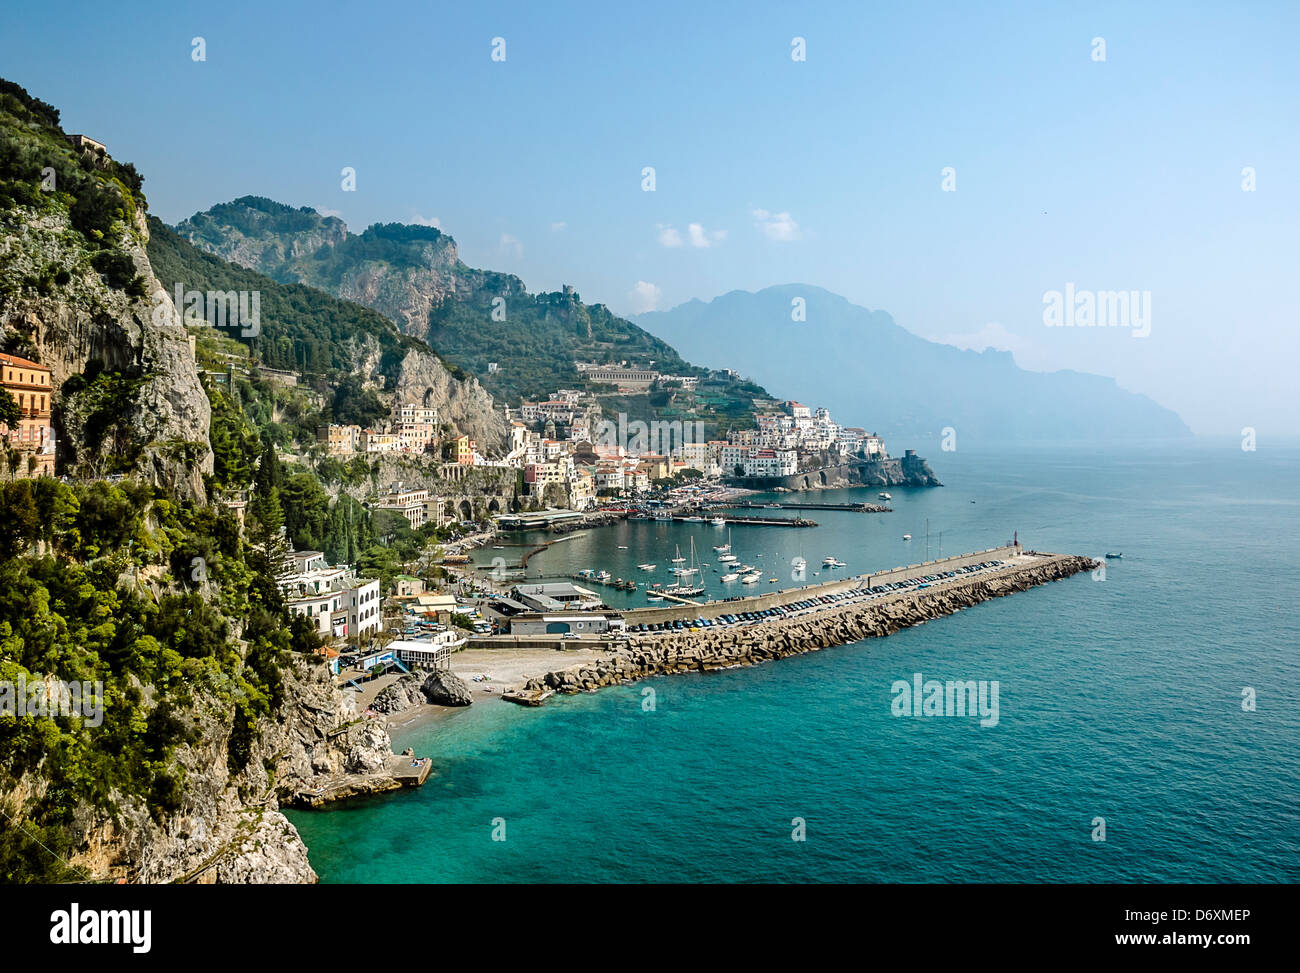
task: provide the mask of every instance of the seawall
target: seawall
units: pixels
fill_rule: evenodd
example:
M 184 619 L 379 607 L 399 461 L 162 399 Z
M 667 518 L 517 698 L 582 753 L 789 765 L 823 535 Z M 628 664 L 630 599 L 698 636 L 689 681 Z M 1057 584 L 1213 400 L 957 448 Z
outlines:
M 550 689 L 566 694 L 637 681 L 650 676 L 705 671 L 751 665 L 873 637 L 883 637 L 905 628 L 990 600 L 1093 569 L 1098 563 L 1088 556 L 1036 554 L 1030 560 L 978 578 L 953 580 L 895 597 L 831 607 L 806 617 L 772 621 L 736 628 L 630 635 L 601 662 L 552 671 L 525 684 L 527 690 Z

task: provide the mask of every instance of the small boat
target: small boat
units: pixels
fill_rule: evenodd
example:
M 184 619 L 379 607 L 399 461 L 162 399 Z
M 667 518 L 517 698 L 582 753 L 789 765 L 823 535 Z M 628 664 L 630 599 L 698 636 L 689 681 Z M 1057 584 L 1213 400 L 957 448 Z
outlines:
M 600 571 L 594 576 L 597 581 L 609 581 L 612 576 L 607 570 Z
M 590 568 L 579 570 L 578 575 L 581 578 L 591 578 L 595 577 L 595 571 Z
M 700 516 L 688 516 L 683 518 L 683 522 L 694 523 L 702 523 L 704 520 L 704 518 Z
M 654 521 L 671 521 L 672 519 L 671 514 L 665 514 L 661 513 L 654 516 Z
M 720 563 L 725 562 L 733 562 L 738 560 L 738 555 L 727 553 L 719 556 L 718 560 Z
M 636 566 L 641 570 L 646 571 L 652 571 L 656 569 L 656 565 L 651 563 L 643 563 Z
M 741 578 L 741 584 L 751 584 L 756 583 L 762 580 L 761 574 L 756 572 L 748 574 Z
M 716 527 L 724 527 L 726 524 L 726 519 L 720 516 L 715 516 L 711 521 L 712 525 Z
M 713 548 L 716 552 L 724 554 L 731 552 L 731 533 L 729 530 L 727 543 L 720 545 L 714 545 Z
M 624 550 L 628 549 L 627 545 L 618 545 L 617 549 L 622 550 Z
M 778 583 L 778 579 L 776 577 L 768 578 L 768 582 L 772 584 Z
M 652 601 L 663 601 L 664 599 L 663 595 L 659 592 L 654 590 L 648 590 L 646 593 L 647 600 Z
M 904 540 L 910 540 L 912 539 L 912 535 L 910 533 L 906 533 L 902 536 Z
M 732 572 L 721 576 L 721 581 L 725 583 L 730 583 L 738 580 L 739 574 Z
M 1108 559 L 1121 559 L 1123 556 L 1122 552 L 1107 552 L 1104 556 Z
M 881 492 L 878 494 L 878 498 L 886 500 L 892 500 L 892 496 L 887 492 Z

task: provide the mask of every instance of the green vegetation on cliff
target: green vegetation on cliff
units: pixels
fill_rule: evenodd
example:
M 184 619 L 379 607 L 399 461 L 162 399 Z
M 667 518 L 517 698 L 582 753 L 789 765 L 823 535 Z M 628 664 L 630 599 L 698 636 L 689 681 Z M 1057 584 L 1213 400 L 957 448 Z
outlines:
M 0 683 L 34 685 L 41 677 L 102 685 L 102 719 L 9 712 L 0 715 L 0 803 L 8 820 L 0 832 L 0 881 L 67 881 L 85 877 L 64 864 L 76 847 L 76 815 L 88 810 L 115 820 L 129 806 L 145 806 L 157 820 L 178 809 L 184 793 L 184 774 L 175 759 L 178 746 L 200 742 L 198 710 L 216 705 L 227 721 L 226 763 L 235 773 L 247 763 L 256 723 L 279 707 L 282 693 L 281 667 L 291 651 L 307 652 L 319 645 L 307 625 L 289 622 L 264 554 L 242 541 L 236 520 L 225 510 L 177 503 L 161 490 L 132 481 L 71 486 L 45 478 L 0 484 Z

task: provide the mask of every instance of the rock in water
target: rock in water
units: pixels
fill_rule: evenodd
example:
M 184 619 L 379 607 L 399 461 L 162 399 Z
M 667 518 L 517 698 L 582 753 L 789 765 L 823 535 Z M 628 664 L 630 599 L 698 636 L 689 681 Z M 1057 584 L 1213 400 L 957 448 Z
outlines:
M 387 715 L 402 712 L 418 704 L 422 704 L 427 700 L 420 686 L 420 676 L 413 674 L 406 674 L 377 694 L 370 708 L 379 713 Z
M 430 703 L 451 706 L 466 706 L 472 704 L 472 696 L 469 689 L 461 679 L 449 671 L 439 670 L 429 675 L 422 686 L 423 693 Z

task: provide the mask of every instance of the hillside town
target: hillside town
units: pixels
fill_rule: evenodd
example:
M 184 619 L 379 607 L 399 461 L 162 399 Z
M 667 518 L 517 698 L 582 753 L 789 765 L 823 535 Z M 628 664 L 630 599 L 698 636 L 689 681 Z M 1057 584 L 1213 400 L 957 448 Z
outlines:
M 474 440 L 465 435 L 441 437 L 438 411 L 406 403 L 394 403 L 389 420 L 374 427 L 332 424 L 319 427 L 316 441 L 332 457 L 344 460 L 360 455 L 388 454 L 436 458 L 446 464 L 445 475 L 454 476 L 457 468 L 508 468 L 522 471 L 523 493 L 543 504 L 582 512 L 596 509 L 605 501 L 624 500 L 689 481 L 741 481 L 756 489 L 808 469 L 851 460 L 871 461 L 888 457 L 881 437 L 862 428 L 838 424 L 826 408 L 811 408 L 796 401 L 780 402 L 778 410 L 754 413 L 752 428 L 730 430 L 721 438 L 707 438 L 707 423 L 696 421 L 606 419 L 596 395 L 576 389 L 557 389 L 547 398 L 505 408 L 510 431 L 503 456 L 485 457 Z M 454 519 L 454 511 L 442 508 L 440 500 L 424 490 L 397 490 L 378 498 L 378 508 L 401 511 L 415 528 Z M 680 383 L 693 381 L 691 376 L 664 376 L 650 370 L 579 365 L 593 382 L 616 382 L 621 391 L 633 392 L 666 380 Z

